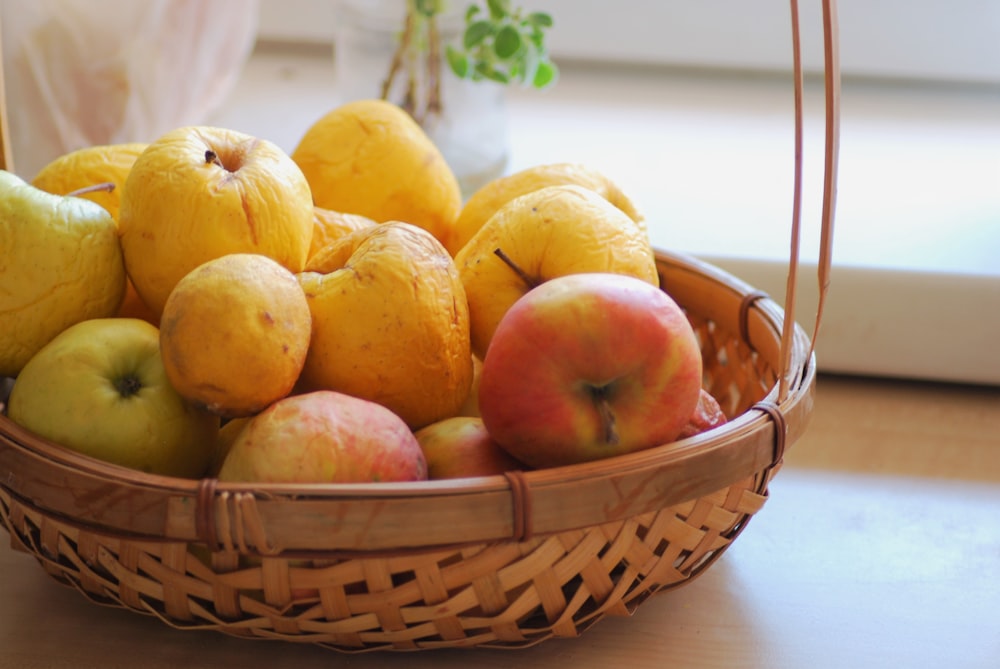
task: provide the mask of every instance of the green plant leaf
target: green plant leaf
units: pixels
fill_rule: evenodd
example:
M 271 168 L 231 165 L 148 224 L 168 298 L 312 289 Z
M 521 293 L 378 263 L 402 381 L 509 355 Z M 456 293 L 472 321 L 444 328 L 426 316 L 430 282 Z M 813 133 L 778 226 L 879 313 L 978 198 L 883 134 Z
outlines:
M 465 54 L 459 51 L 449 44 L 446 48 L 446 57 L 450 67 L 456 76 L 463 79 L 467 77 L 469 73 L 469 61 Z
M 493 48 L 498 58 L 502 60 L 507 60 L 516 55 L 521 48 L 521 36 L 517 29 L 513 26 L 508 24 L 502 27 L 496 35 Z
M 542 12 L 534 12 L 529 14 L 526 21 L 534 27 L 539 29 L 552 27 L 554 24 L 552 17 L 548 13 Z
M 429 18 L 441 12 L 442 8 L 441 4 L 441 0 L 413 0 L 413 6 L 416 11 L 425 17 Z
M 526 12 L 521 8 L 512 9 L 513 0 L 469 0 L 465 12 L 465 27 L 460 44 L 445 46 L 445 54 L 450 68 L 456 76 L 475 81 L 489 80 L 505 85 L 515 82 L 540 88 L 551 85 L 557 78 L 558 70 L 549 58 L 546 46 L 546 31 L 554 25 L 552 15 L 544 11 Z M 448 0 L 408 0 L 410 6 L 425 10 L 442 7 Z
M 509 83 L 509 77 L 503 72 L 498 70 L 488 63 L 484 61 L 479 61 L 476 65 L 475 70 L 480 78 L 488 79 L 503 84 Z
M 486 77 L 500 84 L 505 84 L 509 83 L 510 79 L 508 75 L 501 71 L 494 69 L 487 73 Z
M 543 53 L 546 51 L 545 46 L 545 35 L 540 29 L 533 29 L 528 35 L 528 40 L 539 53 Z
M 552 84 L 557 79 L 558 73 L 558 69 L 556 65 L 550 61 L 546 61 L 539 64 L 532 82 L 532 85 L 537 88 L 543 88 Z
M 464 33 L 463 42 L 465 49 L 470 50 L 482 43 L 485 38 L 492 35 L 495 29 L 491 22 L 484 20 L 474 22 L 467 27 Z
M 487 4 L 491 17 L 494 21 L 498 21 L 504 18 L 510 14 L 510 4 L 509 0 L 487 0 Z

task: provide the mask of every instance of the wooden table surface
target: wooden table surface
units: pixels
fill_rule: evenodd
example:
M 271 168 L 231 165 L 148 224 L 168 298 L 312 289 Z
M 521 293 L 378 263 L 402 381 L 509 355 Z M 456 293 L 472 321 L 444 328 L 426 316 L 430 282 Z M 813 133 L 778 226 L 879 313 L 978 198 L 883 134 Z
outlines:
M 1000 658 L 1000 388 L 972 388 L 833 377 L 820 378 L 816 411 L 806 436 L 795 445 L 773 485 L 771 499 L 729 551 L 702 576 L 684 587 L 647 600 L 631 618 L 606 618 L 578 638 L 550 640 L 527 650 L 432 651 L 351 655 L 292 643 L 235 639 L 218 633 L 174 630 L 159 621 L 127 611 L 100 607 L 47 577 L 31 558 L 0 543 L 0 667 L 24 669 L 283 667 L 437 667 L 628 667 L 632 669 L 743 667 L 789 668 L 896 667 L 997 668 Z

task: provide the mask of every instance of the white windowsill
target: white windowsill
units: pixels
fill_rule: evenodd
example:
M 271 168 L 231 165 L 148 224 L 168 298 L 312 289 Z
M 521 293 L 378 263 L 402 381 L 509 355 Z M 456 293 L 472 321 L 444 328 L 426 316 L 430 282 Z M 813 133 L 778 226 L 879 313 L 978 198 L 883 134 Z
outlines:
M 845 81 L 843 90 L 840 174 L 833 282 L 818 348 L 819 365 L 827 371 L 1000 384 L 1000 190 L 1000 90 L 908 86 Z M 514 90 L 509 98 L 512 171 L 544 162 L 582 161 L 611 175 L 646 213 L 654 246 L 694 254 L 717 264 L 782 301 L 789 244 L 793 174 L 793 116 L 791 83 L 789 79 L 564 63 L 561 81 L 549 91 Z M 265 137 L 291 151 L 306 128 L 336 103 L 331 52 L 325 49 L 271 47 L 256 51 L 229 102 L 211 121 Z M 803 205 L 802 280 L 797 320 L 810 324 L 815 310 L 815 276 L 810 265 L 817 255 L 823 153 L 822 98 L 820 87 L 810 83 L 806 98 L 805 188 Z

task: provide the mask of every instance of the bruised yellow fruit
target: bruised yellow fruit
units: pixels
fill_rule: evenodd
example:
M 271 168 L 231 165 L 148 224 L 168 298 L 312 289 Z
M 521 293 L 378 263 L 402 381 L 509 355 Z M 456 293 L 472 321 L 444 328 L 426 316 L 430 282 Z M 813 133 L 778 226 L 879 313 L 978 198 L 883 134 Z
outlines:
M 121 195 L 128 175 L 136 159 L 148 145 L 144 143 L 135 142 L 93 146 L 79 149 L 58 157 L 43 167 L 32 180 L 32 184 L 49 193 L 64 195 L 105 183 L 114 185 L 112 189 L 98 189 L 80 193 L 79 197 L 90 200 L 104 207 L 118 224 Z M 130 279 L 126 283 L 125 296 L 116 315 L 120 317 L 139 318 L 157 325 L 157 316 L 143 303 Z
M 160 315 L 170 293 L 179 280 L 200 264 L 227 254 L 248 253 L 268 256 L 293 273 L 301 270 L 308 256 L 313 228 L 313 205 L 307 181 L 290 157 L 272 142 L 228 129 L 205 126 L 190 126 L 174 129 L 152 142 L 133 164 L 122 195 L 119 225 L 127 270 L 140 296 L 155 314 Z
M 80 321 L 113 316 L 120 306 L 125 289 L 126 277 L 115 222 L 104 208 L 84 199 L 50 194 L 27 183 L 11 172 L 0 170 L 0 377 L 16 376 L 33 355 L 64 330 Z
M 376 222 L 364 216 L 353 214 L 348 214 L 318 207 L 314 207 L 314 227 L 309 255 L 310 259 L 327 246 L 354 231 L 374 226 Z
M 389 102 L 373 99 L 349 102 L 334 109 L 318 120 L 307 130 L 292 153 L 292 157 L 302 170 L 310 185 L 316 205 L 323 208 L 365 216 L 379 223 L 390 221 L 407 222 L 427 230 L 446 247 L 461 206 L 461 193 L 457 179 L 440 152 L 423 130 L 404 110 Z
M 237 417 L 255 414 L 290 393 L 301 371 L 310 342 L 311 318 L 306 298 L 295 276 L 275 261 L 258 254 L 231 254 L 203 263 L 180 280 L 168 299 L 161 318 L 160 341 L 164 365 L 169 380 L 181 395 L 220 416 Z
M 546 187 L 516 198 L 501 207 L 461 250 L 455 259 L 469 303 L 472 351 L 483 360 L 498 323 L 513 303 L 535 286 L 558 276 L 590 272 L 603 272 L 630 275 L 654 285 L 659 283 L 655 259 L 646 231 L 619 209 L 594 191 L 573 185 Z
M 454 414 L 468 397 L 472 378 L 468 305 L 455 265 L 444 247 L 426 231 L 404 222 L 390 222 L 354 232 L 321 252 L 298 277 L 306 294 L 313 319 L 312 341 L 300 382 L 301 391 L 332 390 L 380 403 L 401 417 L 413 429 Z
M 576 185 L 595 191 L 645 229 L 644 219 L 624 192 L 608 177 L 595 169 L 579 163 L 555 163 L 534 166 L 515 173 L 494 179 L 472 194 L 463 207 L 455 224 L 455 230 L 447 246 L 454 256 L 497 210 L 514 198 L 548 186 L 561 185 Z

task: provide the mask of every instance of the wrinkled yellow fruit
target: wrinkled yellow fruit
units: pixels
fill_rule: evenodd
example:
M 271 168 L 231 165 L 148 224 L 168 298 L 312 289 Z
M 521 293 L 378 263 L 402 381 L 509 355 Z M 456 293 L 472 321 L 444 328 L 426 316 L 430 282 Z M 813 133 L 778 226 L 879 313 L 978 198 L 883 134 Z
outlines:
M 70 152 L 54 159 L 38 172 L 31 183 L 35 186 L 50 193 L 62 195 L 102 183 L 114 184 L 113 190 L 99 190 L 78 195 L 97 203 L 106 209 L 117 222 L 119 215 L 121 194 L 128 175 L 136 159 L 146 147 L 147 143 L 120 143 L 87 147 Z
M 382 100 L 358 100 L 339 106 L 315 122 L 305 133 L 292 153 L 292 157 L 306 175 L 317 207 L 361 215 L 380 223 L 391 221 L 406 222 L 425 229 L 446 246 L 461 206 L 462 197 L 457 179 L 440 152 L 419 125 L 398 106 Z
M 305 296 L 295 276 L 275 261 L 259 254 L 231 254 L 204 263 L 182 278 L 169 297 L 163 312 L 160 329 L 160 343 L 166 375 L 178 393 L 215 414 L 226 417 L 248 416 L 258 412 L 290 393 L 301 371 L 309 346 L 312 318 Z
M 494 179 L 472 194 L 463 207 L 455 224 L 455 231 L 447 246 L 453 257 L 465 245 L 496 211 L 512 199 L 547 186 L 564 185 L 575 185 L 595 191 L 645 229 L 645 221 L 630 199 L 611 179 L 594 168 L 578 163 L 553 163 L 530 167 L 515 173 Z
M 366 217 L 354 214 L 348 214 L 318 207 L 314 207 L 314 227 L 309 255 L 310 259 L 315 256 L 327 246 L 356 230 L 371 227 L 378 223 Z
M 10 172 L 0 170 L 0 376 L 16 376 L 34 354 L 69 326 L 84 320 L 113 316 L 121 304 L 125 288 L 126 276 L 115 222 L 105 209 L 87 200 L 50 194 L 32 186 Z
M 130 172 L 122 196 L 119 225 L 127 270 L 140 296 L 155 314 L 160 315 L 171 291 L 181 278 L 204 262 L 232 253 L 250 253 L 268 256 L 292 272 L 300 272 L 307 258 L 313 229 L 313 204 L 307 181 L 290 157 L 273 143 L 232 130 L 206 126 L 190 126 L 172 130 L 151 143 L 137 159 Z
M 458 273 L 448 252 L 426 231 L 406 223 L 390 222 L 353 233 L 321 252 L 299 276 L 313 316 L 312 342 L 299 384 L 302 391 L 333 390 L 376 402 L 392 410 L 414 429 L 455 413 L 469 395 L 473 371 L 470 351 L 468 306 Z
M 654 285 L 659 283 L 654 254 L 644 229 L 607 200 L 593 191 L 574 185 L 546 187 L 516 198 L 502 206 L 462 249 L 455 258 L 469 304 L 472 351 L 483 360 L 497 325 L 513 303 L 533 287 L 558 276 L 590 272 L 606 272 L 633 276 Z M 506 261 L 497 254 L 498 249 L 506 257 Z
M 114 184 L 112 190 L 103 189 L 82 193 L 78 196 L 90 200 L 104 207 L 118 224 L 121 195 L 128 175 L 136 159 L 148 145 L 136 142 L 93 146 L 76 150 L 56 158 L 41 169 L 32 181 L 33 185 L 47 192 L 62 195 L 104 183 Z M 128 280 L 124 299 L 116 315 L 120 317 L 135 317 L 157 324 L 157 317 L 142 301 L 130 280 Z

